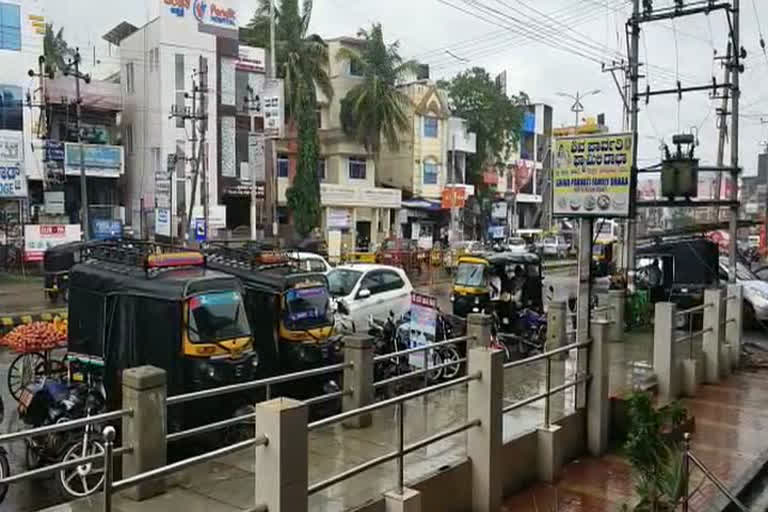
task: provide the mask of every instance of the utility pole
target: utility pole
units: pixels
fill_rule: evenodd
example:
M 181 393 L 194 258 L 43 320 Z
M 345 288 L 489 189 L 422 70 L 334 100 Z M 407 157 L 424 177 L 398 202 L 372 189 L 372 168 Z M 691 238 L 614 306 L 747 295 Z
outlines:
M 740 0 L 734 0 L 732 9 L 733 19 L 732 37 L 733 41 L 733 56 L 731 74 L 732 107 L 731 132 L 731 189 L 730 200 L 732 201 L 729 231 L 730 236 L 729 257 L 729 282 L 736 283 L 736 255 L 738 212 L 738 203 L 739 147 L 739 117 L 740 75 L 741 69 L 740 58 L 744 52 L 740 44 Z
M 728 132 L 728 125 L 726 120 L 728 113 L 729 90 L 725 89 L 723 93 L 721 105 L 719 112 L 719 127 L 717 157 L 717 167 L 723 167 L 725 146 Z M 731 75 L 732 44 L 729 40 L 727 47 L 727 52 L 724 61 L 724 83 L 728 83 Z M 718 172 L 715 181 L 715 199 L 721 199 L 721 192 L 722 174 Z M 720 208 L 715 206 L 714 211 L 715 222 L 719 222 L 720 216 Z
M 86 84 L 90 83 L 90 75 L 81 73 L 79 67 L 81 61 L 81 57 L 78 47 L 73 58 L 62 73 L 66 76 L 71 75 L 75 78 L 76 100 L 76 124 L 77 140 L 79 147 L 80 181 L 81 203 L 81 221 L 84 239 L 86 241 L 90 240 L 90 228 L 88 206 L 86 174 L 85 165 L 84 148 L 81 130 L 81 108 L 82 100 L 80 88 L 80 80 L 84 80 Z
M 636 217 L 637 213 L 636 202 L 637 179 L 638 167 L 637 163 L 638 151 L 638 118 L 639 110 L 638 106 L 639 56 L 639 48 L 640 28 L 639 24 L 640 8 L 640 0 L 633 0 L 633 10 L 631 23 L 630 62 L 630 95 L 631 99 L 630 116 L 630 129 L 633 139 L 633 153 L 631 175 L 630 217 L 626 225 L 627 260 L 626 264 L 627 272 L 627 286 L 630 290 L 634 290 L 636 239 Z
M 269 145 L 269 151 L 271 162 L 271 166 L 272 204 L 272 231 L 273 237 L 277 238 L 278 234 L 278 223 L 277 206 L 279 197 L 278 186 L 277 160 L 276 147 L 276 140 L 269 139 L 266 141 Z M 269 78 L 274 80 L 277 75 L 276 49 L 275 34 L 275 13 L 274 0 L 269 0 L 270 6 L 269 12 L 270 20 L 270 55 Z

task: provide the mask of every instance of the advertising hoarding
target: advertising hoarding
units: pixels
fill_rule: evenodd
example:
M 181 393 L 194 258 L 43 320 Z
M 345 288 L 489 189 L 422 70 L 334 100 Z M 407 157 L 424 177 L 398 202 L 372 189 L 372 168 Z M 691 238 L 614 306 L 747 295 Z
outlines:
M 84 164 L 86 170 L 86 176 L 91 177 L 103 177 L 116 178 L 123 174 L 123 148 L 119 146 L 101 145 L 93 145 L 83 144 Z M 65 170 L 67 175 L 80 175 L 80 144 L 74 143 L 65 143 Z
M 69 225 L 57 224 L 59 225 L 24 225 L 24 232 L 25 241 L 24 260 L 27 262 L 35 262 L 42 261 L 44 253 L 46 249 L 66 243 L 80 241 L 81 239 L 81 229 L 79 224 Z
M 16 136 L 3 134 L 0 138 L 0 198 L 18 198 L 27 196 L 27 180 L 21 168 L 21 160 L 23 154 L 21 144 L 21 135 Z
M 171 235 L 171 217 L 169 208 L 155 208 L 155 233 L 163 236 L 170 237 Z
M 421 347 L 435 342 L 436 335 L 437 309 L 437 298 L 412 291 L 411 298 L 409 348 Z M 425 352 L 419 352 L 409 354 L 409 364 L 414 367 L 421 369 L 425 367 Z M 431 357 L 426 359 L 431 362 Z
M 630 208 L 631 175 L 633 151 L 633 139 L 631 133 L 620 133 L 556 138 L 555 142 L 554 185 L 553 215 L 573 217 L 628 217 Z

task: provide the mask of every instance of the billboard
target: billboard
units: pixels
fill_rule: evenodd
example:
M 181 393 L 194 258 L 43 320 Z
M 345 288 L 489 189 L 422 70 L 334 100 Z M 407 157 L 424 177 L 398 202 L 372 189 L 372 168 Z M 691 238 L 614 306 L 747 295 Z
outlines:
M 554 200 L 553 211 L 554 215 L 573 217 L 629 217 L 630 206 L 631 175 L 633 152 L 633 138 L 630 132 L 629 133 L 603 134 L 556 138 L 555 143 L 555 159 L 553 172 L 554 186 Z
M 80 241 L 81 237 L 81 229 L 80 225 L 60 225 L 24 225 L 24 242 L 25 244 L 24 257 L 25 262 L 33 262 L 42 261 L 45 250 L 52 247 L 66 243 Z
M 0 137 L 0 198 L 19 198 L 27 196 L 27 180 L 21 168 L 21 160 L 23 157 L 23 152 L 21 134 L 17 135 L 13 135 L 5 134 Z
M 116 178 L 123 174 L 123 148 L 120 146 L 83 144 L 83 163 L 85 167 L 87 177 L 101 177 Z M 80 157 L 81 153 L 80 148 L 81 145 L 76 143 L 65 143 L 65 169 L 67 175 L 79 175 L 81 162 Z

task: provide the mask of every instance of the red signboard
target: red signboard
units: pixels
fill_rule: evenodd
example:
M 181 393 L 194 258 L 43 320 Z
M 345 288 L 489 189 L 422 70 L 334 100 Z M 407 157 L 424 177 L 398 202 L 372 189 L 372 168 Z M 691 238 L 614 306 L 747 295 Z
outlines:
M 497 185 L 499 181 L 499 177 L 497 173 L 494 171 L 485 171 L 483 174 L 483 183 L 490 185 Z
M 449 188 L 445 188 L 442 193 L 441 208 L 443 209 L 447 209 L 455 207 L 460 208 L 464 208 L 466 199 L 465 194 L 465 189 L 462 187 L 451 187 Z

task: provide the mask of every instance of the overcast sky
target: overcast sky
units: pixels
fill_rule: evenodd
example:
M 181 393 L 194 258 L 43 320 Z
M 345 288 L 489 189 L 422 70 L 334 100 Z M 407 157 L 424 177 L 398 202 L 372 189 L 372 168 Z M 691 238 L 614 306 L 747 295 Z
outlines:
M 507 70 L 509 92 L 525 91 L 532 99 L 553 105 L 556 125 L 573 124 L 574 115 L 570 110 L 573 100 L 556 95 L 559 91 L 571 94 L 599 89 L 601 93 L 584 98 L 582 117 L 604 113 L 613 131 L 621 130 L 622 102 L 610 73 L 601 72 L 600 64 L 626 56 L 625 22 L 631 11 L 630 0 L 364 0 L 315 0 L 311 30 L 325 37 L 354 35 L 359 27 L 381 21 L 386 39 L 401 41 L 401 55 L 431 64 L 432 78 L 449 77 L 467 67 L 482 66 L 494 74 Z M 728 22 L 722 11 L 643 25 L 640 49 L 643 77 L 640 90 L 674 87 L 678 77 L 683 87 L 709 84 L 713 75 L 721 82 L 724 72 L 712 54 L 725 55 Z M 768 32 L 768 2 L 764 0 L 742 0 L 741 42 L 748 54 L 742 76 L 740 162 L 747 174 L 755 173 L 757 153 L 762 150 L 761 142 L 768 138 L 768 126 L 760 123 L 761 114 L 768 121 L 768 58 L 760 49 L 759 25 Z M 697 127 L 701 146 L 696 150 L 703 163 L 714 164 L 717 150 L 716 110 L 721 100 L 710 100 L 707 92 L 685 93 L 680 103 L 674 95 L 651 97 L 649 106 L 641 102 L 640 125 L 640 166 L 658 162 L 660 138 L 671 142 L 671 134 Z M 100 37 L 123 19 L 139 26 L 147 21 L 148 11 L 141 0 L 45 0 L 48 21 L 65 28 L 66 38 L 93 59 L 94 47 L 101 72 L 117 62 Z M 257 3 L 253 0 L 241 0 L 240 20 L 244 23 Z M 653 0 L 657 9 L 673 4 L 673 0 Z

